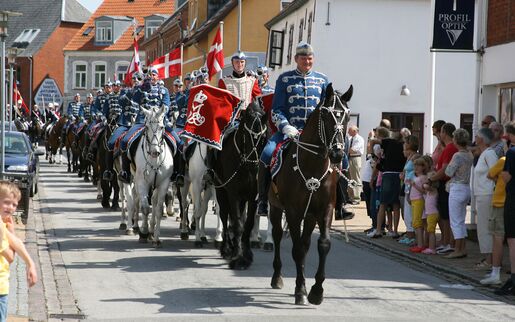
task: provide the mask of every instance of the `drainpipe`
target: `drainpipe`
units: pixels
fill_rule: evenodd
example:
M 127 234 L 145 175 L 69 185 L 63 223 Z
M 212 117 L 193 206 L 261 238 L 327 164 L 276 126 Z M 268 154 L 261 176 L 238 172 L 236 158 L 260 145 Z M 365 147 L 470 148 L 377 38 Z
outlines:
M 30 60 L 30 65 L 29 84 L 29 115 L 32 115 L 32 104 L 33 98 L 32 100 L 33 90 L 33 60 L 32 56 L 30 56 L 26 57 Z

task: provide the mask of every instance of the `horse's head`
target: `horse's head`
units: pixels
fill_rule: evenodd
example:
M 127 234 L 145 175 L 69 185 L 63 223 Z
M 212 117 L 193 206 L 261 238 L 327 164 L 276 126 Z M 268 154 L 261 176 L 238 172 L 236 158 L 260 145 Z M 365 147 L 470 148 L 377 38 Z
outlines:
M 140 105 L 140 107 L 145 116 L 145 131 L 144 136 L 148 145 L 148 149 L 146 152 L 150 157 L 155 158 L 159 157 L 162 151 L 162 145 L 164 142 L 164 136 L 165 128 L 164 124 L 165 110 L 165 105 L 162 105 L 160 108 L 156 107 L 151 107 L 149 110 Z
M 261 106 L 257 100 L 253 100 L 247 107 L 247 109 L 243 110 L 240 116 L 241 122 L 245 130 L 255 138 L 266 134 L 267 124 L 267 117 L 266 113 Z
M 245 110 L 241 111 L 240 118 L 240 124 L 236 136 L 239 136 L 240 147 L 236 146 L 244 163 L 253 164 L 257 165 L 259 161 L 259 156 L 266 142 L 267 126 L 267 117 L 266 113 L 262 108 L 260 104 L 256 99 L 249 104 Z
M 345 142 L 345 138 L 347 131 L 347 125 L 350 119 L 350 110 L 347 105 L 351 98 L 353 93 L 353 86 L 351 85 L 344 95 L 333 89 L 332 84 L 329 84 L 326 89 L 325 99 L 320 108 L 321 117 L 320 126 L 320 133 L 322 140 L 326 146 L 329 158 L 332 164 L 341 164 L 344 153 Z

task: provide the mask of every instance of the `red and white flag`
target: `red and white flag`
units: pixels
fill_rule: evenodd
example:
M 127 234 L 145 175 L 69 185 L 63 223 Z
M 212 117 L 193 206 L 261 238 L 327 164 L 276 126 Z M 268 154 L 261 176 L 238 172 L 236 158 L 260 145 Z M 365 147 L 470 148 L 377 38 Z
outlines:
M 18 107 L 20 112 L 25 116 L 29 116 L 29 109 L 24 101 L 22 96 L 17 87 L 16 82 L 13 82 L 13 105 L 14 105 Z
M 189 95 L 186 125 L 181 135 L 206 144 L 219 150 L 222 150 L 222 140 L 225 132 L 239 107 L 240 99 L 228 91 L 206 84 L 191 87 Z
M 209 81 L 214 75 L 222 70 L 224 66 L 224 59 L 222 39 L 220 27 L 216 34 L 207 56 L 206 65 L 208 69 Z
M 158 70 L 159 78 L 164 79 L 176 76 L 180 76 L 181 72 L 181 52 L 180 48 L 176 48 L 171 52 L 163 56 L 158 58 L 151 63 L 152 66 Z
M 136 37 L 134 39 L 134 46 L 133 44 L 134 51 L 133 56 L 127 70 L 125 77 L 124 82 L 127 86 L 131 86 L 132 84 L 132 75 L 136 72 L 142 72 L 141 64 L 140 63 L 139 50 L 138 43 Z

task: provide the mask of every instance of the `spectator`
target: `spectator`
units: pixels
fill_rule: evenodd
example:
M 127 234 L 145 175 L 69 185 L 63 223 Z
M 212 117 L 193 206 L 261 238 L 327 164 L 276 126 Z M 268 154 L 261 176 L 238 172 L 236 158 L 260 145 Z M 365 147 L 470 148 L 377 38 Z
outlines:
M 349 128 L 348 132 L 350 140 L 349 140 L 349 148 L 348 152 L 349 160 L 349 173 L 350 179 L 355 181 L 357 183 L 352 187 L 350 187 L 349 191 L 350 203 L 354 205 L 358 204 L 361 200 L 361 194 L 362 190 L 361 181 L 361 166 L 362 156 L 364 153 L 364 141 L 363 137 L 359 135 L 359 130 L 357 126 L 351 125 Z
M 506 197 L 504 207 L 504 221 L 505 235 L 508 243 L 511 271 L 511 276 L 502 287 L 494 292 L 499 295 L 515 295 L 515 214 L 515 144 L 515 121 L 511 121 L 505 126 L 505 130 L 508 136 L 511 146 L 506 155 L 506 161 L 501 176 L 506 184 Z
M 391 122 L 387 119 L 382 119 L 379 126 L 382 127 L 387 128 L 385 129 L 391 130 Z
M 480 281 L 481 284 L 486 285 L 492 285 L 501 284 L 500 275 L 500 271 L 502 263 L 504 236 L 504 206 L 506 195 L 506 186 L 504 181 L 500 175 L 505 163 L 506 158 L 503 155 L 497 162 L 488 172 L 488 178 L 496 181 L 494 193 L 492 199 L 492 211 L 490 216 L 488 229 L 493 238 L 492 259 L 492 270 L 490 274 Z
M 477 214 L 477 235 L 480 249 L 480 253 L 485 254 L 486 258 L 477 263 L 475 269 L 490 269 L 492 261 L 491 255 L 492 251 L 492 238 L 488 230 L 488 222 L 490 218 L 492 210 L 492 198 L 494 190 L 494 182 L 487 177 L 488 172 L 496 163 L 498 159 L 497 155 L 494 149 L 489 146 L 494 138 L 494 133 L 488 128 L 480 128 L 477 133 L 475 139 L 476 144 L 480 152 L 480 155 L 477 163 L 473 170 L 473 180 L 472 189 L 475 198 Z
M 433 134 L 437 139 L 437 144 L 432 154 L 433 164 L 435 166 L 437 165 L 438 161 L 439 158 L 442 153 L 445 146 L 440 137 L 441 128 L 445 123 L 446 122 L 442 120 L 438 120 L 433 123 L 432 130 Z
M 430 164 L 421 156 L 414 161 L 415 171 L 415 179 L 410 182 L 411 188 L 409 194 L 409 199 L 411 203 L 413 220 L 412 221 L 413 228 L 415 229 L 416 241 L 417 245 L 410 248 L 409 251 L 415 253 L 419 253 L 425 250 L 424 243 L 424 227 L 423 222 L 424 204 L 424 200 L 423 196 L 424 192 L 423 185 L 427 180 L 427 174 L 430 168 Z
M 505 155 L 505 148 L 506 144 L 505 143 L 502 139 L 504 132 L 503 126 L 499 123 L 497 122 L 494 122 L 490 123 L 489 128 L 493 131 L 494 137 L 491 144 L 490 145 L 495 151 L 499 159 L 500 158 Z
M 403 128 L 400 130 L 400 134 L 401 136 L 403 141 L 405 141 L 410 135 L 411 137 L 411 131 L 407 128 Z
M 401 178 L 404 182 L 403 186 L 405 197 L 403 203 L 403 217 L 406 227 L 406 234 L 403 238 L 399 240 L 399 243 L 409 245 L 415 242 L 415 233 L 414 229 L 412 225 L 412 208 L 408 198 L 409 192 L 411 188 L 411 183 L 415 178 L 415 169 L 413 161 L 419 157 L 418 151 L 419 147 L 419 141 L 417 137 L 413 136 L 408 136 L 405 141 L 403 146 L 404 150 L 403 153 L 407 160 L 405 164 L 403 172 L 401 174 Z
M 426 219 L 426 231 L 428 246 L 422 253 L 430 255 L 436 254 L 436 226 L 439 220 L 439 215 L 437 205 L 438 197 L 437 193 L 437 189 L 438 182 L 431 182 L 427 180 L 423 185 L 424 191 L 424 207 Z M 424 156 L 428 162 L 432 162 L 432 158 L 428 156 Z
M 453 133 L 456 128 L 452 123 L 447 123 L 441 126 L 440 138 L 445 147 L 438 159 L 435 169 L 435 173 L 429 178 L 430 183 L 438 181 L 438 201 L 439 223 L 441 234 L 441 245 L 436 249 L 438 254 L 446 254 L 454 251 L 453 244 L 453 240 L 450 227 L 449 218 L 449 193 L 446 189 L 446 184 L 449 179 L 445 174 L 445 171 L 449 163 L 453 156 L 458 150 L 453 142 Z
M 369 137 L 369 141 L 367 145 L 367 155 L 366 160 L 362 168 L 361 175 L 362 184 L 363 192 L 364 197 L 366 206 L 367 214 L 372 220 L 372 226 L 370 230 L 373 230 L 375 222 L 372 217 L 372 199 L 371 201 L 372 193 L 371 183 L 373 180 L 373 161 L 375 164 L 374 157 L 375 157 L 372 152 L 372 142 Z M 365 232 L 368 233 L 369 229 L 366 229 Z
M 470 198 L 470 170 L 473 163 L 473 157 L 472 153 L 468 151 L 469 135 L 466 130 L 459 128 L 453 134 L 453 142 L 459 150 L 453 156 L 448 166 L 446 167 L 445 174 L 451 178 L 449 182 L 449 212 L 451 227 L 455 240 L 455 250 L 451 253 L 445 256 L 445 258 L 452 259 L 466 257 L 466 242 L 467 232 L 465 224 L 466 208 Z
M 398 227 L 400 216 L 400 203 L 399 199 L 400 191 L 400 174 L 403 170 L 406 159 L 403 154 L 403 144 L 399 141 L 389 137 L 381 139 L 382 156 L 377 166 L 378 170 L 382 172 L 382 177 L 380 199 L 380 203 L 377 220 L 376 232 L 369 237 L 375 238 L 382 237 L 381 228 L 385 220 L 385 214 L 387 206 L 391 205 L 393 209 L 393 232 L 391 235 L 392 238 L 398 238 Z
M 381 186 L 382 180 L 382 173 L 378 170 L 377 165 L 380 161 L 381 155 L 382 157 L 382 152 L 380 144 L 382 139 L 389 137 L 390 133 L 386 128 L 382 127 L 378 127 L 371 132 L 376 134 L 373 136 L 369 137 L 369 142 L 372 152 L 371 166 L 373 167 L 372 180 L 370 184 L 371 190 L 371 212 L 372 224 L 373 228 L 365 231 L 369 237 L 378 233 L 382 233 L 385 224 L 381 225 L 381 231 L 376 231 L 377 221 L 377 215 L 379 207 L 380 201 Z

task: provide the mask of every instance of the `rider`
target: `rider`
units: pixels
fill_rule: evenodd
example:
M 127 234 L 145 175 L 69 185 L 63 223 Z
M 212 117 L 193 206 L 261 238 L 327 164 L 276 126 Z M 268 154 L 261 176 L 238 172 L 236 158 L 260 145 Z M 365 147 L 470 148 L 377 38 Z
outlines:
M 257 69 L 256 73 L 258 77 L 258 81 L 261 91 L 263 95 L 265 94 L 274 93 L 275 89 L 273 87 L 269 85 L 269 72 L 267 67 L 265 66 L 259 66 Z
M 167 115 L 170 104 L 170 95 L 167 88 L 159 85 L 159 77 L 158 70 L 154 67 L 149 67 L 149 78 L 145 79 L 142 85 L 137 88 L 134 93 L 132 99 L 133 102 L 148 109 L 155 106 L 160 107 L 165 104 L 165 112 Z M 127 151 L 129 140 L 132 137 L 144 126 L 145 116 L 140 108 L 136 118 L 135 123 L 128 131 L 121 140 L 120 147 L 122 154 L 122 170 L 119 176 L 120 180 L 127 183 L 130 182 L 130 162 L 128 158 L 129 151 Z
M 88 149 L 87 158 L 90 162 L 94 162 L 96 157 L 97 147 L 97 140 L 100 135 L 100 133 L 105 127 L 103 123 L 100 119 L 107 117 L 103 113 L 103 107 L 106 101 L 109 97 L 112 91 L 112 82 L 108 80 L 103 87 L 103 91 L 100 91 L 97 95 L 94 103 L 92 107 L 92 112 L 97 118 L 97 123 L 93 127 L 88 129 L 90 132 L 91 142 Z
M 67 111 L 68 120 L 67 121 L 63 128 L 61 135 L 62 140 L 61 141 L 61 145 L 64 145 L 65 139 L 69 129 L 72 122 L 77 123 L 83 117 L 84 113 L 84 107 L 82 103 L 81 101 L 80 103 L 80 94 L 76 93 L 74 97 L 74 101 L 73 101 L 68 104 Z

